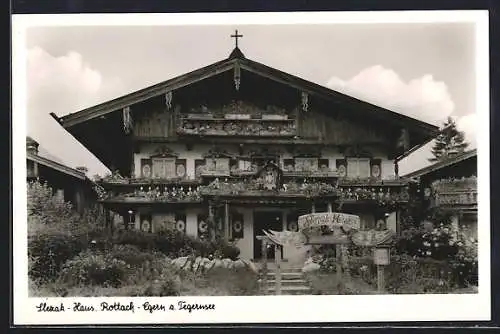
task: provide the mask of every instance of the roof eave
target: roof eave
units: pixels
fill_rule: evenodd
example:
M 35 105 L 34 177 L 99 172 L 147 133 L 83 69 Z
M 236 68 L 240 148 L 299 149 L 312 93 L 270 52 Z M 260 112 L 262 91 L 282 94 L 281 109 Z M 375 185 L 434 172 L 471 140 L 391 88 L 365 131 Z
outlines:
M 411 178 L 418 178 L 422 176 L 426 175 L 441 169 L 452 165 L 469 159 L 477 156 L 477 149 L 473 149 L 463 153 L 459 156 L 449 160 L 445 161 L 439 161 L 429 166 L 425 167 L 413 172 L 404 175 L 404 177 Z
M 241 56 L 235 56 L 231 53 L 230 57 L 220 61 L 135 92 L 120 97 L 80 111 L 61 117 L 51 114 L 63 127 L 67 129 L 75 125 L 86 121 L 109 113 L 162 94 L 170 90 L 178 89 L 185 86 L 231 69 L 237 61 L 240 63 L 241 68 L 304 91 L 312 95 L 316 95 L 330 100 L 338 98 L 364 105 L 372 113 L 378 113 L 387 117 L 393 117 L 398 121 L 407 125 L 426 136 L 433 136 L 439 130 L 437 126 L 406 116 L 341 93 L 326 87 L 298 77 Z
M 85 109 L 60 117 L 51 112 L 51 114 L 63 127 L 67 129 L 76 125 L 98 117 L 103 116 L 109 113 L 163 94 L 171 90 L 175 90 L 229 70 L 233 67 L 236 60 L 228 58 L 173 78 L 145 88 Z
M 402 122 L 409 123 L 413 126 L 421 130 L 428 135 L 433 136 L 439 131 L 439 127 L 419 120 L 384 108 L 356 98 L 352 96 L 344 94 L 329 88 L 293 75 L 246 58 L 241 60 L 241 68 L 259 74 L 267 74 L 262 72 L 268 72 L 268 77 L 284 84 L 291 85 L 308 93 L 308 94 L 315 95 L 328 99 L 340 98 L 361 104 L 367 107 L 367 110 L 373 110 L 373 112 L 381 112 L 389 116 L 395 117 Z
M 53 169 L 70 176 L 83 180 L 87 179 L 86 175 L 83 173 L 79 171 L 51 160 L 27 152 L 27 159 L 41 164 L 45 166 Z

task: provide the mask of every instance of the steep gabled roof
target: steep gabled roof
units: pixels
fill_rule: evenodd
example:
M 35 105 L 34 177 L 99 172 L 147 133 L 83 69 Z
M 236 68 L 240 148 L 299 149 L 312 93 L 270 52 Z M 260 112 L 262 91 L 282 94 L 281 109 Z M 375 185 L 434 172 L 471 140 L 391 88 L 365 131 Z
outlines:
M 122 109 L 133 104 L 144 101 L 156 96 L 166 93 L 219 74 L 226 71 L 233 69 L 236 63 L 242 69 L 272 80 L 308 93 L 312 96 L 317 96 L 327 100 L 349 103 L 354 103 L 362 107 L 364 111 L 377 118 L 397 123 L 404 127 L 408 127 L 427 136 L 433 136 L 438 132 L 438 127 L 427 123 L 383 108 L 344 94 L 320 85 L 246 58 L 239 48 L 235 48 L 228 58 L 190 72 L 134 92 L 80 111 L 59 117 L 53 113 L 50 114 L 64 127 L 68 129 L 75 125 Z
M 411 178 L 415 178 L 420 177 L 439 170 L 444 168 L 450 166 L 454 165 L 466 160 L 477 157 L 477 149 L 473 149 L 463 153 L 452 158 L 437 162 L 433 164 L 423 168 L 407 174 L 403 177 Z

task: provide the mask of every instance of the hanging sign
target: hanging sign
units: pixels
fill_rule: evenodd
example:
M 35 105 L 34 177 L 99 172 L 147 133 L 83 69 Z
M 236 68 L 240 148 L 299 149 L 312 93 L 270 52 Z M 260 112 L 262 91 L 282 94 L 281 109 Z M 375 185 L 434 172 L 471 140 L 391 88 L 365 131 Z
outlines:
M 316 213 L 299 216 L 298 220 L 299 230 L 303 230 L 308 229 L 314 227 L 324 226 L 337 227 L 342 227 L 346 230 L 354 229 L 359 231 L 360 227 L 360 218 L 359 216 L 342 213 L 336 213 L 332 212 L 330 213 Z
M 394 235 L 393 231 L 389 230 L 378 231 L 376 230 L 368 230 L 366 231 L 359 231 L 352 235 L 352 241 L 355 245 L 360 246 L 371 247 L 379 245 L 389 244 L 392 240 Z
M 376 265 L 389 265 L 390 261 L 390 252 L 389 248 L 375 248 L 373 252 L 373 257 L 375 266 Z

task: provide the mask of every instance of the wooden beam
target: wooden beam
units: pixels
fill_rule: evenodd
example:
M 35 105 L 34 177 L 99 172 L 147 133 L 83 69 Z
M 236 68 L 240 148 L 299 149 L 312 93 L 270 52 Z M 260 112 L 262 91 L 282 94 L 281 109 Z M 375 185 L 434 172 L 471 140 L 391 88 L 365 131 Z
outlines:
M 274 246 L 275 250 L 275 262 L 276 266 L 275 279 L 275 285 L 276 295 L 281 295 L 281 270 L 280 266 L 281 260 L 281 249 L 280 245 L 275 244 Z
M 267 294 L 268 285 L 267 280 L 268 269 L 267 264 L 267 237 L 264 238 L 260 240 L 262 240 L 261 248 L 262 254 L 262 272 L 263 294 Z
M 224 205 L 225 211 L 225 216 L 224 233 L 224 237 L 227 242 L 229 239 L 229 205 L 227 201 L 226 201 Z

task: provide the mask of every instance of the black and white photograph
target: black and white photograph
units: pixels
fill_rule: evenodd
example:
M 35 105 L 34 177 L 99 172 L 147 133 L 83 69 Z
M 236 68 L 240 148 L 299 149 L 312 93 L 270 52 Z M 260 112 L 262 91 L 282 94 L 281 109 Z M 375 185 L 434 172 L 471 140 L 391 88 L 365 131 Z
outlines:
M 21 17 L 13 22 L 14 65 L 20 78 L 14 78 L 14 128 L 17 211 L 14 232 L 17 305 L 41 321 L 84 323 L 88 321 L 126 323 L 143 312 L 145 321 L 223 322 L 246 321 L 348 321 L 393 320 L 400 311 L 402 320 L 419 320 L 442 312 L 448 321 L 467 313 L 473 319 L 487 319 L 489 308 L 489 194 L 489 153 L 488 55 L 487 13 L 472 12 L 433 16 L 426 13 L 404 15 L 321 13 L 270 15 L 263 14 L 137 15 L 101 15 Z M 369 315 L 355 311 L 373 304 Z

